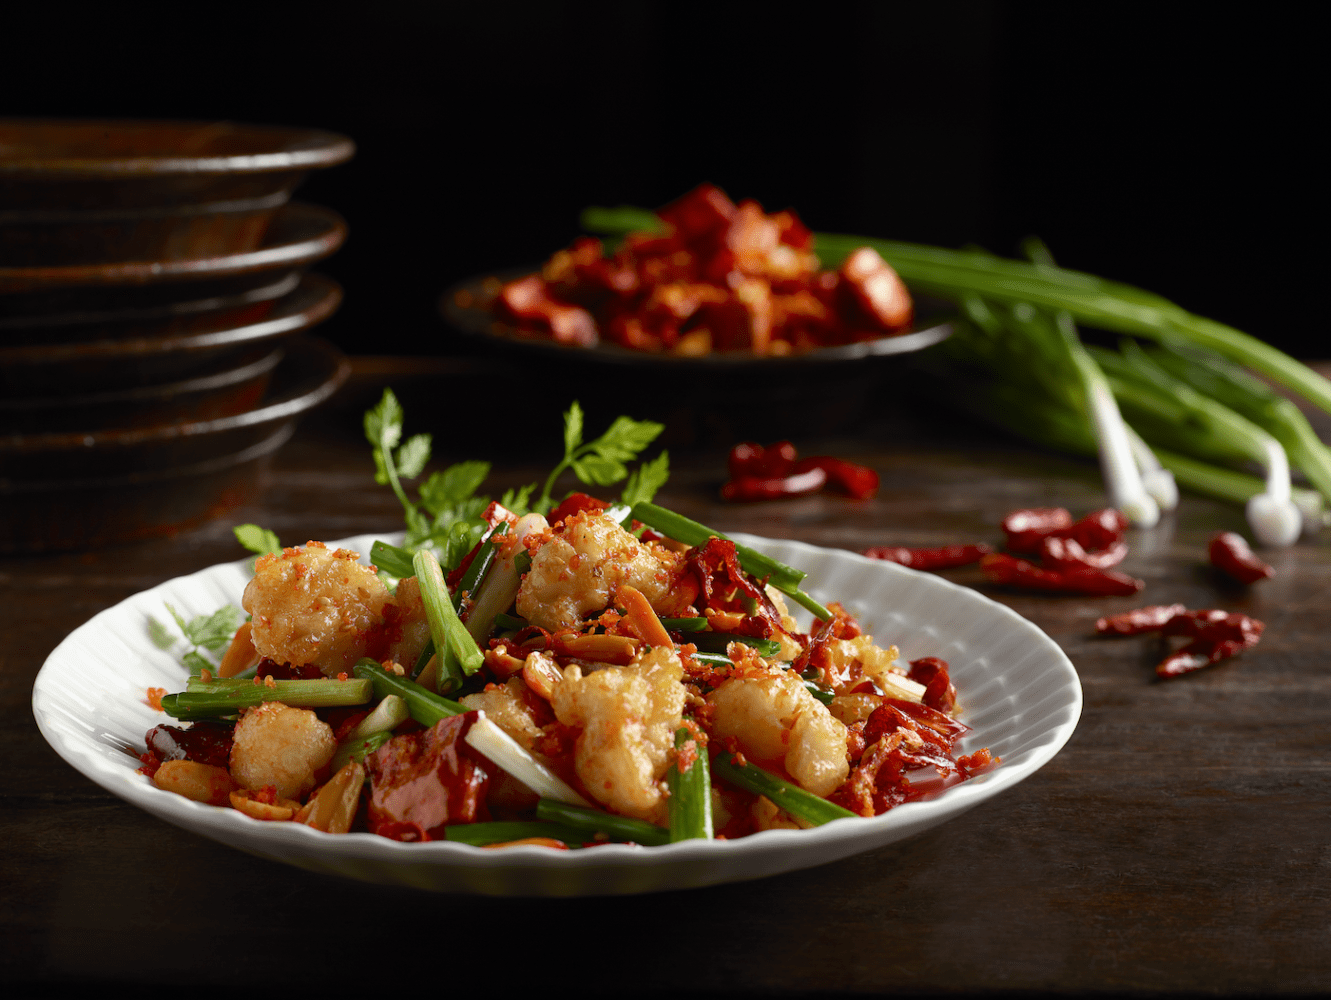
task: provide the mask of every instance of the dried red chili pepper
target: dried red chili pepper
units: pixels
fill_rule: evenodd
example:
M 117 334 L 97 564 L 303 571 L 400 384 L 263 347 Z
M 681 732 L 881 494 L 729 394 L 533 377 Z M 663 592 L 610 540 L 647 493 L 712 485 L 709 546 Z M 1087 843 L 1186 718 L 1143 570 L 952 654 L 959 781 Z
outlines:
M 823 487 L 827 480 L 827 474 L 820 468 L 814 468 L 802 473 L 774 478 L 761 478 L 754 476 L 739 476 L 724 484 L 721 491 L 722 498 L 728 501 L 748 502 L 782 498 L 815 492 Z
M 956 690 L 950 681 L 949 666 L 946 661 L 933 657 L 924 657 L 910 662 L 907 678 L 927 686 L 922 700 L 924 705 L 943 713 L 951 713 L 956 704 Z
M 1180 676 L 1234 655 L 1257 644 L 1264 629 L 1264 623 L 1241 613 L 1232 613 L 1217 609 L 1190 611 L 1181 605 L 1148 607 L 1098 620 L 1096 628 L 1098 634 L 1133 635 L 1157 630 L 1166 636 L 1185 636 L 1194 640 L 1171 654 L 1156 667 L 1156 674 L 1162 677 Z
M 1005 553 L 995 553 L 983 557 L 981 567 L 988 579 L 995 583 L 1042 591 L 1103 596 L 1127 596 L 1138 592 L 1145 586 L 1142 581 L 1116 571 L 1076 565 L 1057 570 L 1047 569 Z
M 982 543 L 935 548 L 873 547 L 863 550 L 862 554 L 870 558 L 893 562 L 918 570 L 931 570 L 961 567 L 977 562 L 992 551 L 992 546 Z
M 1007 536 L 1007 547 L 1012 552 L 1026 554 L 1039 554 L 1044 539 L 1051 537 L 1074 539 L 1084 550 L 1095 551 L 1112 547 L 1121 542 L 1128 525 L 1126 518 L 1117 509 L 1107 508 L 1095 511 L 1076 522 L 1065 508 L 1034 508 L 1012 511 L 1004 520 L 1002 526 Z
M 1128 553 L 1128 545 L 1120 539 L 1101 551 L 1090 553 L 1075 538 L 1052 535 L 1042 540 L 1040 550 L 1043 566 L 1048 569 L 1061 570 L 1078 567 L 1089 567 L 1099 569 L 1107 569 L 1121 562 Z
M 815 456 L 801 460 L 795 464 L 793 471 L 797 474 L 819 468 L 825 472 L 828 485 L 856 500 L 870 499 L 876 495 L 880 484 L 879 476 L 873 469 L 830 456 Z
M 762 479 L 784 478 L 796 471 L 797 450 L 790 441 L 780 441 L 765 447 L 752 442 L 744 442 L 733 447 L 727 461 L 731 478 L 752 477 Z
M 1102 635 L 1132 636 L 1160 630 L 1177 615 L 1188 611 L 1183 604 L 1149 606 L 1098 619 L 1095 626 L 1096 633 Z
M 1042 540 L 1054 532 L 1071 528 L 1074 522 L 1070 512 L 1063 508 L 1032 508 L 1012 511 L 1003 519 L 1002 528 L 1007 536 L 1007 547 L 1011 552 L 1035 554 L 1039 552 Z
M 1239 582 L 1245 584 L 1251 584 L 1261 579 L 1272 577 L 1276 571 L 1255 554 L 1242 536 L 1234 532 L 1219 532 L 1211 538 L 1208 549 L 1209 557 L 1212 565 Z

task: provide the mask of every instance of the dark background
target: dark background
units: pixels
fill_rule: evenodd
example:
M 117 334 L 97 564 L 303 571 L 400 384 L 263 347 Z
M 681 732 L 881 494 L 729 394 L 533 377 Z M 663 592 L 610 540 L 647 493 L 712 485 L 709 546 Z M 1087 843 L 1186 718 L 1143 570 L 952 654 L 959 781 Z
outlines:
M 347 247 L 321 267 L 345 285 L 346 304 L 324 333 L 354 353 L 448 352 L 451 348 L 434 311 L 440 289 L 465 276 L 542 259 L 577 234 L 577 211 L 587 203 L 660 205 L 705 179 L 775 210 L 794 206 L 812 227 L 1012 253 L 1023 235 L 1040 234 L 1063 264 L 1143 286 L 1305 357 L 1327 356 L 1315 310 L 1323 247 L 1314 244 L 1320 178 L 1313 177 L 1313 28 L 1273 8 L 1224 21 L 1210 7 L 1194 19 L 1134 5 L 1058 6 L 974 2 L 805 4 L 796 16 L 769 5 L 707 7 L 638 0 L 620 3 L 465 4 L 384 0 L 370 5 L 76 6 L 52 4 L 5 11 L 0 114 L 214 118 L 323 127 L 350 135 L 360 146 L 354 162 L 309 179 L 299 196 L 340 209 L 352 227 Z

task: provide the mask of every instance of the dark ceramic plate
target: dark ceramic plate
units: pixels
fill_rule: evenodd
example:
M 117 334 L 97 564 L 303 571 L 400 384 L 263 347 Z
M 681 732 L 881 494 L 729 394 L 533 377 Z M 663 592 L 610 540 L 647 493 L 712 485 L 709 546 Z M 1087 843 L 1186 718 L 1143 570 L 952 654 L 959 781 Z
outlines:
M 150 430 L 86 435 L 48 435 L 0 439 L 0 552 L 33 551 L 87 548 L 152 536 L 173 534 L 241 505 L 255 492 L 259 475 L 276 450 L 293 434 L 296 419 L 330 397 L 350 373 L 347 361 L 335 347 L 315 337 L 293 337 L 272 380 L 264 404 L 250 412 L 217 420 Z
M 213 420 L 127 430 L 0 435 L 0 504 L 10 495 L 59 482 L 68 483 L 134 474 L 152 474 L 237 453 L 267 438 L 278 424 L 295 418 L 327 398 L 345 378 L 350 368 L 338 349 L 317 338 L 299 335 L 290 341 L 259 406 L 246 412 Z
M 338 214 L 327 208 L 301 203 L 291 203 L 278 210 L 259 247 L 247 252 L 169 261 L 137 261 L 124 263 L 15 267 L 0 267 L 0 319 L 123 309 L 162 307 L 173 304 L 242 293 L 273 285 L 285 275 L 294 273 L 337 250 L 346 238 L 346 225 Z
M 0 396 L 6 400 L 66 393 L 91 393 L 107 386 L 134 388 L 183 380 L 239 364 L 242 357 L 275 338 L 311 328 L 331 316 L 343 296 L 337 283 L 320 274 L 290 275 L 297 287 L 277 300 L 241 301 L 228 308 L 188 312 L 179 311 L 154 318 L 123 317 L 117 322 L 99 322 L 0 329 Z
M 822 365 L 838 365 L 918 351 L 946 339 L 952 331 L 941 310 L 918 309 L 917 329 L 908 333 L 784 356 L 757 356 L 744 352 L 715 352 L 696 357 L 634 351 L 606 341 L 590 349 L 559 344 L 496 318 L 486 306 L 489 299 L 484 286 L 496 277 L 504 282 L 533 272 L 531 268 L 489 276 L 477 276 L 445 290 L 439 302 L 440 313 L 452 329 L 480 343 L 555 358 L 589 360 L 610 365 L 643 366 L 676 371 L 721 371 L 738 368 L 794 371 Z
M 130 388 L 104 389 L 89 393 L 0 399 L 0 433 L 39 433 L 123 430 L 205 421 L 244 413 L 258 405 L 283 352 L 281 348 L 262 344 L 250 350 L 229 367 L 176 382 Z

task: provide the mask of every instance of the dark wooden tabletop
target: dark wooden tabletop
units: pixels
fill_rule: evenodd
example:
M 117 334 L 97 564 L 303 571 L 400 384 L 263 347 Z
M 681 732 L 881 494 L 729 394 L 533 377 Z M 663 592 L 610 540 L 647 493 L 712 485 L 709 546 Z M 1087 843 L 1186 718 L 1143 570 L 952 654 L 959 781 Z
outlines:
M 95 552 L 0 558 L 0 760 L 0 980 L 37 995 L 92 983 L 175 986 L 191 994 L 316 993 L 496 985 L 540 995 L 564 985 L 586 993 L 690 991 L 736 994 L 992 992 L 1303 993 L 1331 991 L 1331 677 L 1331 554 L 1326 535 L 1268 555 L 1278 575 L 1247 590 L 1221 584 L 1205 566 L 1205 542 L 1216 529 L 1244 527 L 1240 510 L 1190 496 L 1154 530 L 1134 532 L 1125 568 L 1148 583 L 1140 599 L 1032 596 L 989 586 L 970 569 L 944 574 L 1011 606 L 1050 634 L 1075 662 L 1086 696 L 1081 723 L 1064 751 L 1027 781 L 931 832 L 842 862 L 759 881 L 642 897 L 558 900 L 442 897 L 313 874 L 249 856 L 165 824 L 102 790 L 59 759 L 40 737 L 29 707 L 34 676 L 58 641 L 97 612 L 170 578 L 240 556 L 229 525 L 257 521 L 291 542 L 398 529 L 401 513 L 388 489 L 376 486 L 358 419 L 387 383 L 407 402 L 408 431 L 433 430 L 439 459 L 496 458 L 492 492 L 533 479 L 557 457 L 559 411 L 579 386 L 546 386 L 549 414 L 532 402 L 529 421 L 497 438 L 490 413 L 522 404 L 490 387 L 504 370 L 490 362 L 362 358 L 334 403 L 310 417 L 265 477 L 263 493 L 225 518 L 174 537 Z M 734 423 L 679 411 L 667 432 L 676 470 L 660 501 L 713 526 L 849 549 L 1001 539 L 999 521 L 1013 507 L 1063 505 L 1079 515 L 1104 504 L 1096 466 L 1038 451 L 893 395 L 889 385 L 851 422 L 806 423 L 799 445 L 868 463 L 883 476 L 880 496 L 862 504 L 827 495 L 736 507 L 717 499 Z M 1147 640 L 1098 641 L 1091 634 L 1096 616 L 1148 602 L 1243 610 L 1267 623 L 1260 645 L 1245 655 L 1173 682 L 1154 678 L 1161 648 Z M 604 404 L 632 414 L 634 390 Z

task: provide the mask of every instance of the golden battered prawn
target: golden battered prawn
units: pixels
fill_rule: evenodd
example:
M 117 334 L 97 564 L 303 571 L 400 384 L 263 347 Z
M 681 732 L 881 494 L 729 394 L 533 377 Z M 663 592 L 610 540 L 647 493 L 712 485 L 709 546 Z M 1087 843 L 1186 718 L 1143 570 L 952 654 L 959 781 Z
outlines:
M 655 611 L 666 616 L 676 614 L 692 600 L 692 591 L 675 591 L 683 564 L 683 556 L 653 543 L 643 544 L 614 520 L 597 512 L 587 510 L 564 519 L 562 528 L 545 536 L 534 548 L 531 568 L 524 578 L 517 596 L 517 611 L 530 622 L 552 631 L 577 625 L 583 619 L 606 608 L 616 587 L 628 583 L 644 594 Z
M 600 803 L 620 813 L 656 823 L 666 821 L 667 807 L 664 777 L 685 702 L 682 663 L 673 649 L 658 645 L 626 667 L 607 667 L 585 675 L 577 664 L 566 667 L 563 679 L 552 690 L 552 706 L 560 723 L 581 729 L 575 745 L 575 770 L 590 795 Z

